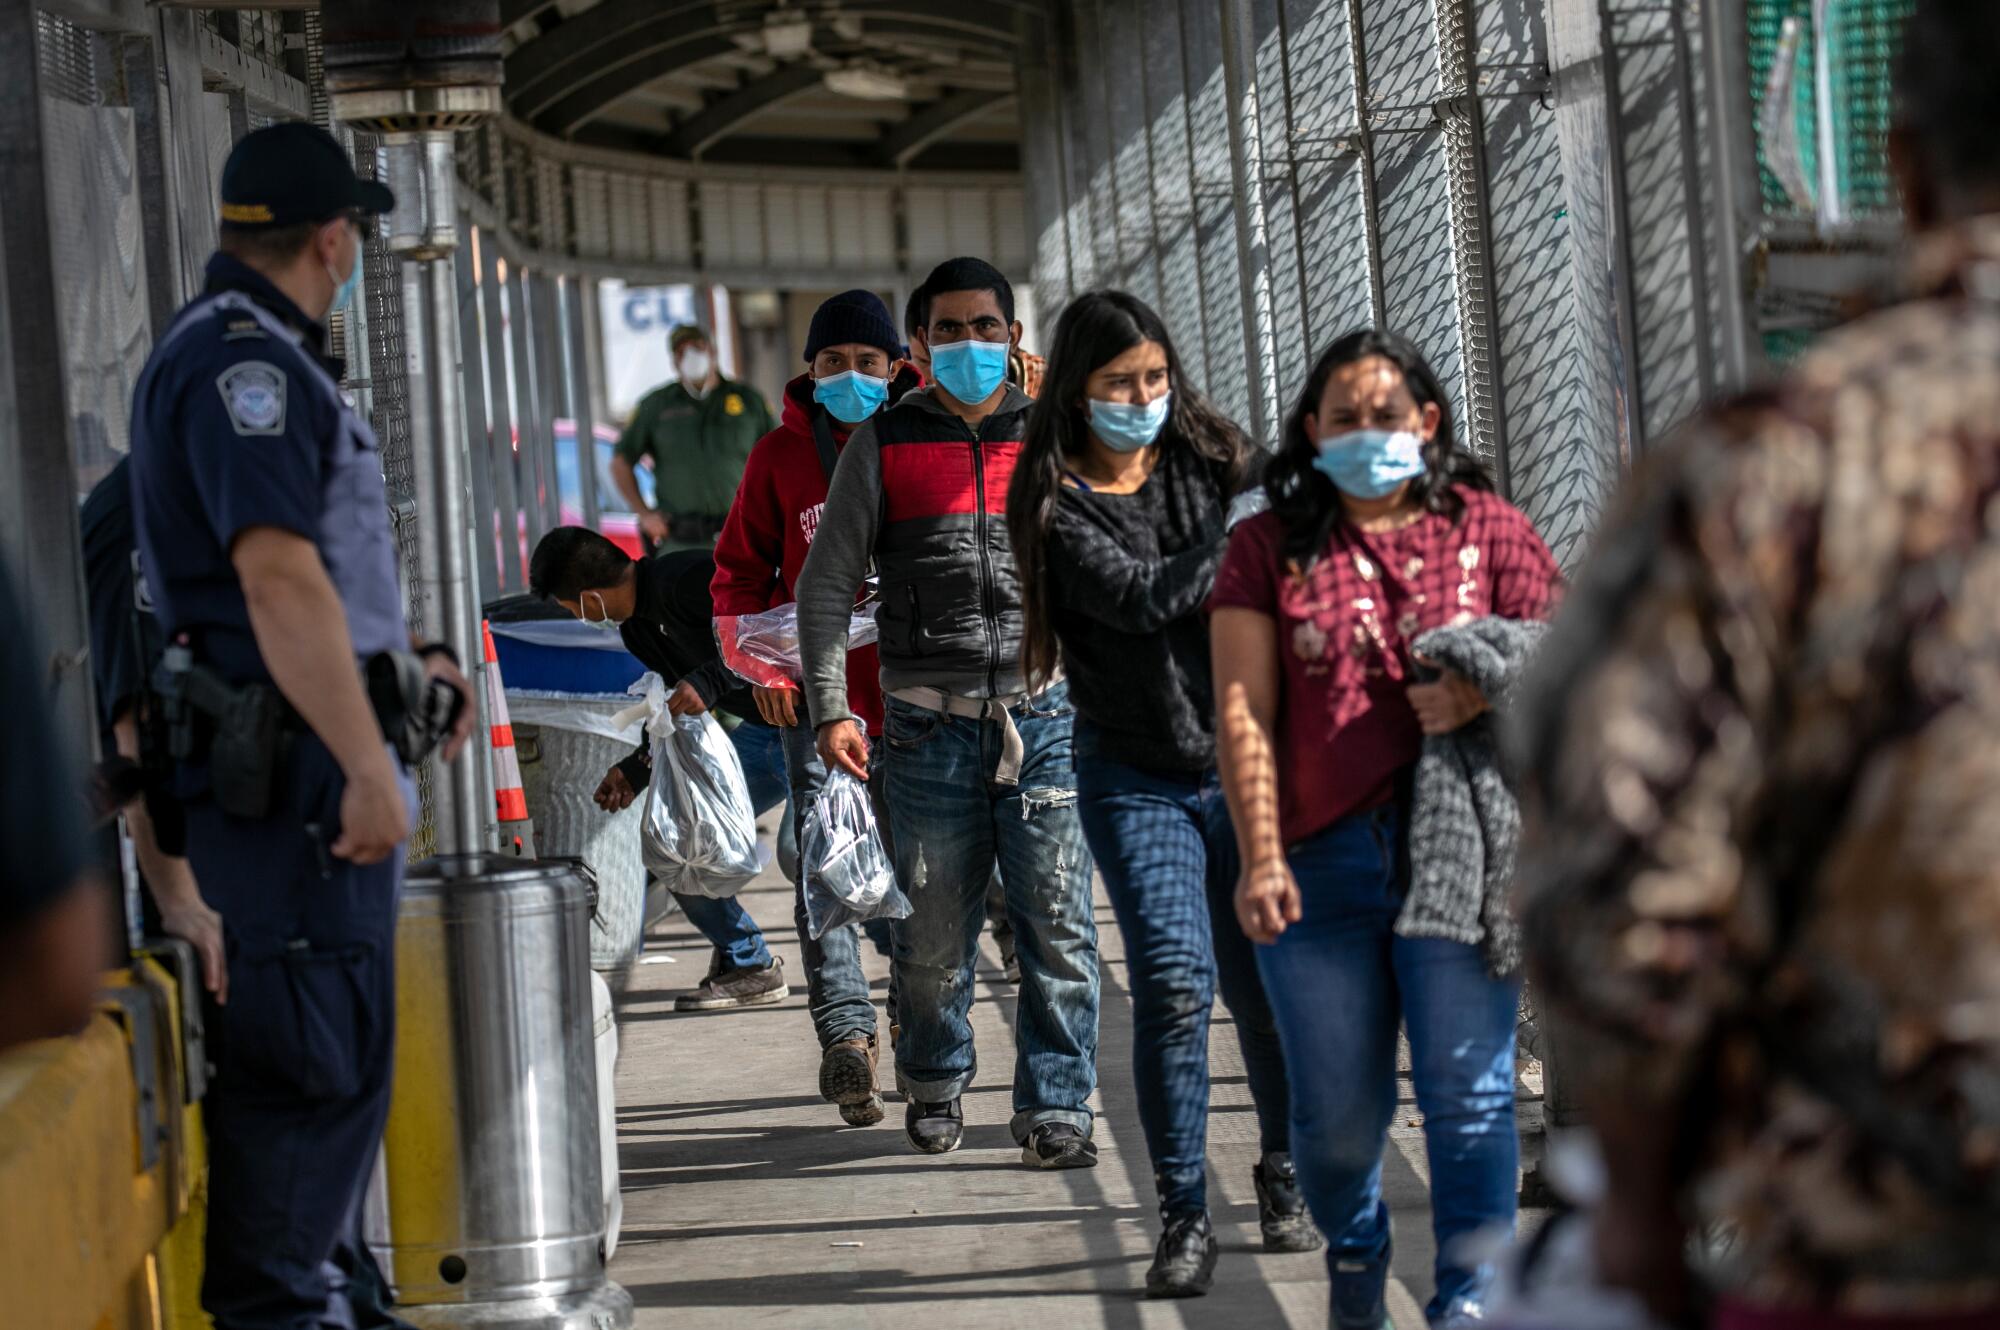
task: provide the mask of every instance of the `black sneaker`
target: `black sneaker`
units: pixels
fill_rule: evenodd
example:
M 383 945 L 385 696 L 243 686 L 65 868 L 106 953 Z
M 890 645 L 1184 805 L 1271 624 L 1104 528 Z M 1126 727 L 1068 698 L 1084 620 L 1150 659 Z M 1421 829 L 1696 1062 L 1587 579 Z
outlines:
M 958 1098 L 943 1103 L 931 1104 L 914 1099 L 909 1100 L 906 1107 L 906 1132 L 913 1145 L 922 1153 L 943 1154 L 957 1149 L 961 1142 L 963 1129 L 962 1108 Z
M 1060 1122 L 1044 1122 L 1033 1129 L 1023 1148 L 1022 1161 L 1028 1167 L 1038 1169 L 1066 1169 L 1095 1167 L 1097 1160 L 1097 1150 L 1094 1144 L 1074 1126 Z
M 674 1005 L 676 1011 L 709 1011 L 778 1003 L 789 996 L 789 989 L 785 979 L 782 958 L 774 958 L 770 966 L 762 968 L 741 968 L 711 972 L 698 988 L 676 996 Z
M 1152 1264 L 1146 1275 L 1146 1293 L 1149 1298 L 1185 1298 L 1203 1296 L 1211 1286 L 1219 1250 L 1208 1214 L 1203 1211 L 1193 1211 L 1168 1218 Z
M 1263 1244 L 1266 1251 L 1294 1253 L 1318 1251 L 1324 1243 L 1308 1213 L 1298 1184 L 1295 1164 L 1288 1153 L 1270 1152 L 1253 1170 Z

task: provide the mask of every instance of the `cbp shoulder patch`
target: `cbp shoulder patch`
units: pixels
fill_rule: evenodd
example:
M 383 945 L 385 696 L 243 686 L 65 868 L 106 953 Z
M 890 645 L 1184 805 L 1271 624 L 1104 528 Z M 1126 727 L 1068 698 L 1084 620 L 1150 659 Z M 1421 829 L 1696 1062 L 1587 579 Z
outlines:
M 286 415 L 286 375 L 281 369 L 264 361 L 243 361 L 231 366 L 218 377 L 217 384 L 235 431 L 242 436 L 277 436 L 283 434 Z

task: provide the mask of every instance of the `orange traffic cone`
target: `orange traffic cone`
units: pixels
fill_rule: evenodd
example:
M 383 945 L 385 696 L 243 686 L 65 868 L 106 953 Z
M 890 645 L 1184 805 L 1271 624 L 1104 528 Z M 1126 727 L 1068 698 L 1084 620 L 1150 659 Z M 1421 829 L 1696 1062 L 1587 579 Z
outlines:
M 534 828 L 530 817 L 493 636 L 488 623 L 482 621 L 483 644 L 488 709 L 491 720 L 491 745 L 501 848 L 503 852 L 526 858 L 536 858 Z

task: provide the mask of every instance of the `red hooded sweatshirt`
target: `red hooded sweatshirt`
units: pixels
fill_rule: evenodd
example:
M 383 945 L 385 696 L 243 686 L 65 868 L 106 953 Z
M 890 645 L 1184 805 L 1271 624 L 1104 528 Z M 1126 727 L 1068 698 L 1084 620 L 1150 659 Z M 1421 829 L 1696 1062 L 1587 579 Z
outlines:
M 715 547 L 716 574 L 711 589 L 716 616 L 749 614 L 791 603 L 828 493 L 829 481 L 819 458 L 812 422 L 816 406 L 810 376 L 802 375 L 786 386 L 780 425 L 760 440 L 750 453 L 739 488 Z M 851 651 L 848 660 L 849 708 L 872 736 L 881 734 L 883 709 L 877 648 L 872 644 Z M 905 366 L 891 384 L 891 401 L 921 381 L 913 370 Z M 834 421 L 834 441 L 843 448 L 850 429 Z

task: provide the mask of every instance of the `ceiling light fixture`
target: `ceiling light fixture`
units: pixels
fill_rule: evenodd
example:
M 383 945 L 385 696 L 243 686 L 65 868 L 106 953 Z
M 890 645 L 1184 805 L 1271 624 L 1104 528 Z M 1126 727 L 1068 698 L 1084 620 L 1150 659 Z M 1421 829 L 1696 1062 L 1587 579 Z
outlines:
M 824 85 L 831 91 L 841 95 L 862 100 L 883 101 L 907 99 L 909 91 L 908 81 L 903 75 L 873 64 L 858 62 L 827 72 Z
M 796 10 L 785 9 L 774 12 L 767 16 L 763 30 L 763 42 L 766 53 L 775 59 L 796 59 L 812 51 L 814 29 L 810 18 Z

